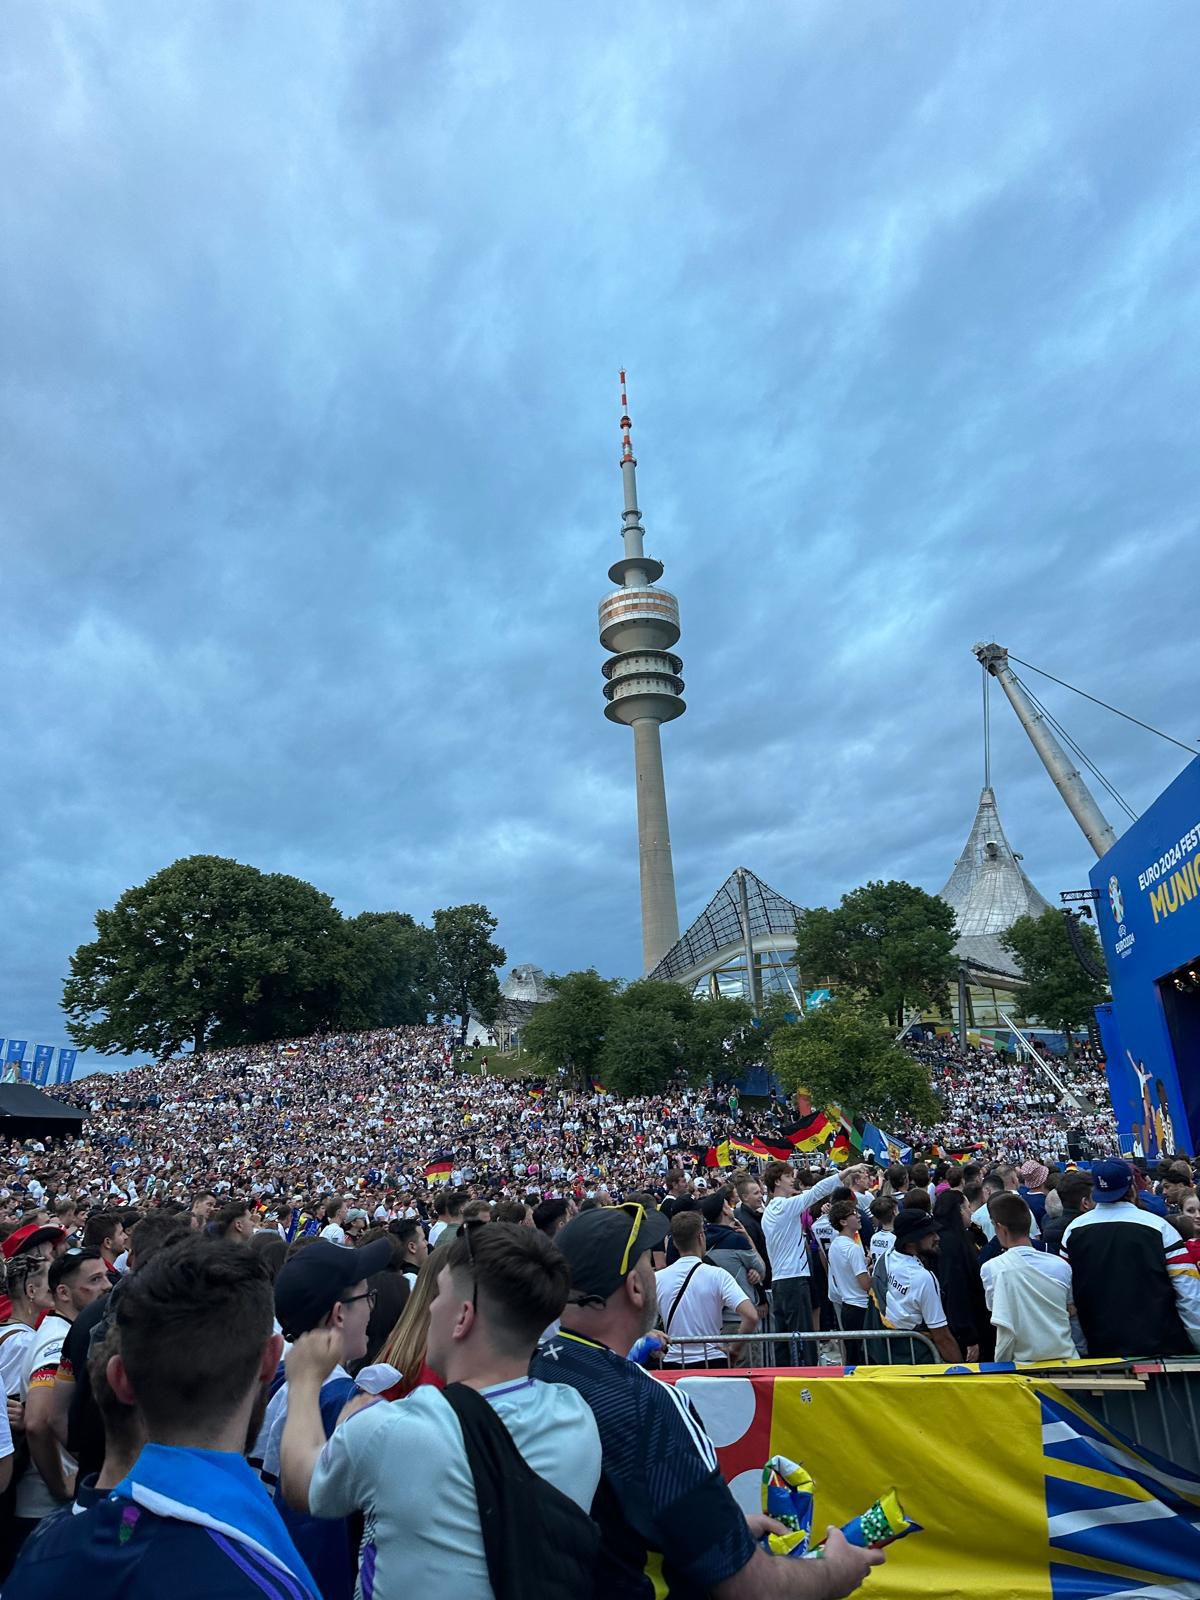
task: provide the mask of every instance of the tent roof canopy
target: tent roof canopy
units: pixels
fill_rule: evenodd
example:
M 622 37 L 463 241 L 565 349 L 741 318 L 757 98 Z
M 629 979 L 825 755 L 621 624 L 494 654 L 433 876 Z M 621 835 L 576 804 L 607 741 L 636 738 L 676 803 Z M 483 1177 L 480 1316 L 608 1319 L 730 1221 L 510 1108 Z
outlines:
M 18 1119 L 45 1123 L 58 1122 L 65 1123 L 82 1124 L 83 1112 L 47 1095 L 33 1085 L 25 1083 L 0 1084 L 0 1119 Z

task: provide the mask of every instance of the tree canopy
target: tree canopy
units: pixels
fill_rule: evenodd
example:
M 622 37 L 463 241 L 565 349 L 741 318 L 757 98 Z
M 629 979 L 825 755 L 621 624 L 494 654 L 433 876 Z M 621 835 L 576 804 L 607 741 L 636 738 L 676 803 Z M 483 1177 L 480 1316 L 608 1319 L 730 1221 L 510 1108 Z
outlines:
M 199 855 L 177 861 L 123 894 L 112 908 L 96 911 L 96 938 L 75 950 L 62 997 L 70 1036 L 77 1045 L 109 1054 L 146 1052 L 162 1060 L 188 1044 L 195 1050 L 338 1029 L 364 1029 L 420 1023 L 432 1014 L 474 1011 L 488 1021 L 496 1015 L 501 1000 L 495 968 L 506 956 L 490 939 L 496 920 L 479 904 L 437 911 L 433 930 L 400 911 L 368 912 L 344 919 L 328 895 L 292 876 L 266 873 L 227 858 Z
M 72 957 L 63 1002 L 74 1043 L 105 1053 L 148 1051 L 161 1059 L 189 1043 L 196 1049 L 311 1032 L 327 1024 L 337 1008 L 345 979 L 347 951 L 340 916 L 329 897 L 301 880 L 281 874 L 266 874 L 230 859 L 202 855 L 181 859 L 123 894 L 112 909 L 95 913 L 96 939 L 79 947 Z
M 470 903 L 434 911 L 433 916 L 433 936 L 435 956 L 434 992 L 437 1010 L 459 1018 L 461 1037 L 465 1040 L 470 1017 L 473 1013 L 486 1023 L 495 1020 L 501 1008 L 502 998 L 496 969 L 507 960 L 505 950 L 491 940 L 498 921 L 483 904 Z
M 1070 1050 L 1070 1031 L 1089 1022 L 1095 1006 L 1108 998 L 1108 988 L 1102 980 L 1088 975 L 1072 948 L 1062 912 L 1049 908 L 1038 917 L 1022 916 L 1000 938 L 1000 942 L 1013 954 L 1026 984 L 1022 1004 L 1025 1015 L 1067 1033 Z M 1099 967 L 1103 968 L 1103 955 L 1098 937 L 1090 924 L 1080 923 L 1078 932 Z
M 843 998 L 806 1014 L 802 1019 L 776 1027 L 770 1042 L 771 1067 L 787 1089 L 807 1092 L 816 1107 L 837 1102 L 848 1115 L 858 1115 L 890 1129 L 900 1117 L 931 1120 L 941 1109 L 931 1087 L 929 1071 L 906 1050 L 893 1042 L 893 1030 L 882 1017 Z
M 738 1074 L 761 1050 L 752 1032 L 750 1010 L 741 1000 L 696 998 L 678 984 L 642 978 L 626 987 L 589 969 L 549 979 L 555 998 L 537 1008 L 522 1031 L 522 1043 L 548 1071 L 563 1067 L 581 1083 L 592 1077 L 623 1097 L 658 1092 L 679 1079 L 697 1082 L 710 1075 Z
M 796 964 L 806 980 L 826 979 L 838 989 L 876 1004 L 897 1028 L 902 1024 L 906 1007 L 929 1008 L 946 1005 L 954 968 L 955 915 L 948 903 L 904 881 L 873 881 L 844 895 L 837 909 L 816 908 L 803 910 L 797 919 Z

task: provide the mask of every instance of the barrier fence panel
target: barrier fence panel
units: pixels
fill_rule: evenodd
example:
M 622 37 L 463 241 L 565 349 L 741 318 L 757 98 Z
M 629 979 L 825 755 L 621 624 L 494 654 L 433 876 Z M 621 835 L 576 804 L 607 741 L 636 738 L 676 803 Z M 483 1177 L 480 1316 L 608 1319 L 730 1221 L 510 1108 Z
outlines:
M 877 1363 L 912 1365 L 943 1361 L 931 1339 L 925 1333 L 890 1330 L 853 1331 L 756 1333 L 744 1335 L 672 1336 L 663 1364 L 665 1368 L 705 1364 L 704 1358 L 715 1351 L 729 1358 L 730 1365 L 788 1367 L 811 1365 L 848 1366 Z M 822 1363 L 821 1356 L 830 1349 L 837 1351 L 839 1361 Z M 852 1347 L 862 1344 L 861 1359 Z M 852 1358 L 847 1360 L 847 1346 Z
M 762 1466 L 776 1453 L 804 1463 L 816 1482 L 814 1530 L 848 1522 L 891 1488 L 923 1531 L 891 1547 L 868 1585 L 876 1600 L 1089 1600 L 1146 1595 L 1159 1600 L 1200 1600 L 1200 1474 L 1165 1460 L 1102 1423 L 1079 1402 L 1087 1387 L 1131 1382 L 1119 1367 L 1114 1378 L 1063 1375 L 1062 1384 L 1081 1384 L 1080 1394 L 1051 1380 L 1015 1372 L 891 1368 L 879 1365 L 846 1376 L 833 1371 L 663 1372 L 659 1379 L 679 1386 L 696 1407 L 718 1452 L 721 1468 L 743 1510 L 760 1510 Z

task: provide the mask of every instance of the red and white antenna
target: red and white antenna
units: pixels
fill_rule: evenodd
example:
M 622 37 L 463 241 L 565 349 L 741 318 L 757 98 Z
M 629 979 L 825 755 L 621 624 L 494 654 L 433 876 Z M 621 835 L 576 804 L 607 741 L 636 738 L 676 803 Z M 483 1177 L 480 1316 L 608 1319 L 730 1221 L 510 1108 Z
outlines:
M 622 414 L 620 424 L 623 438 L 621 463 L 634 462 L 631 440 L 631 420 L 629 415 L 626 388 L 626 370 L 620 369 L 620 377 Z

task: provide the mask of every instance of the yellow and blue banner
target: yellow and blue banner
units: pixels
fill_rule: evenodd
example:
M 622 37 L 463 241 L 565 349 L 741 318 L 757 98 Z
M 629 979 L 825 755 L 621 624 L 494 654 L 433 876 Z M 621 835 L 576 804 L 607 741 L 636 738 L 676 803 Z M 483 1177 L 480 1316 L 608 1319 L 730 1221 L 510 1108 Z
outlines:
M 874 1497 L 894 1487 L 906 1513 L 923 1525 L 922 1536 L 894 1546 L 868 1585 L 876 1600 L 1076 1600 L 1200 1600 L 1200 1479 L 1103 1426 L 1052 1381 L 1014 1371 L 982 1374 L 966 1370 L 876 1368 L 835 1376 L 762 1372 L 680 1378 L 715 1443 L 722 1469 L 742 1509 L 760 1509 L 763 1465 L 779 1454 L 804 1464 L 815 1485 L 814 1531 L 848 1522 Z

